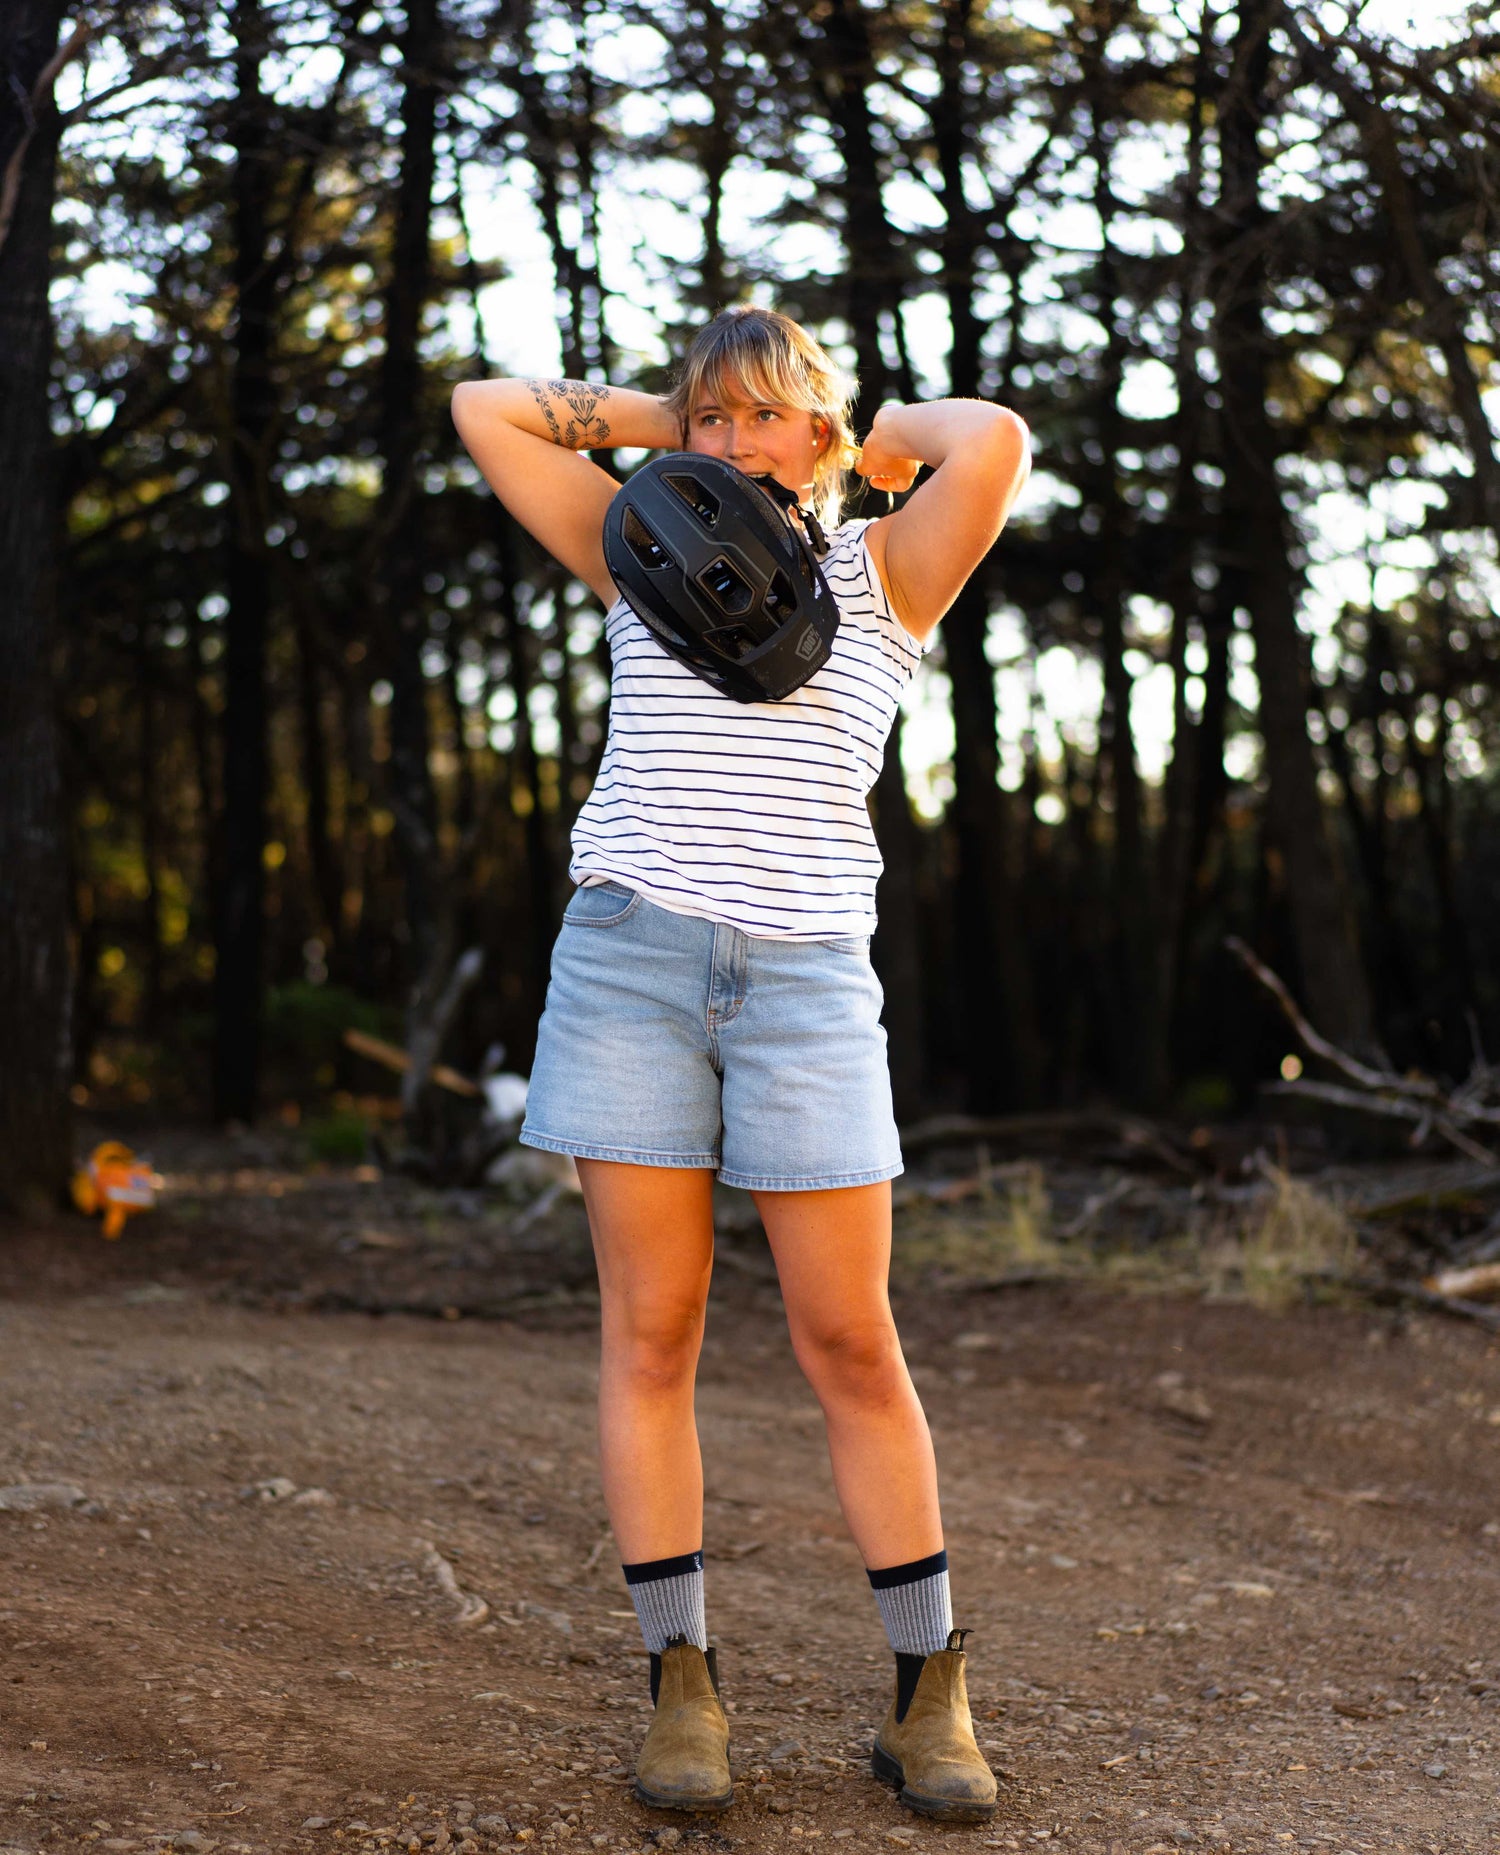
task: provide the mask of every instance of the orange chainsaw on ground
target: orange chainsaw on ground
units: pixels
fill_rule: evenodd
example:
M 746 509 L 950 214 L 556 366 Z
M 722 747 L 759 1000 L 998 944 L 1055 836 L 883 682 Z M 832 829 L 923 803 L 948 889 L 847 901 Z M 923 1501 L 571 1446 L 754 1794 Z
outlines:
M 148 1163 L 142 1161 L 123 1143 L 110 1141 L 100 1144 L 73 1176 L 70 1187 L 74 1204 L 86 1215 L 103 1214 L 102 1236 L 111 1240 L 119 1238 L 129 1217 L 153 1206 L 163 1182 Z

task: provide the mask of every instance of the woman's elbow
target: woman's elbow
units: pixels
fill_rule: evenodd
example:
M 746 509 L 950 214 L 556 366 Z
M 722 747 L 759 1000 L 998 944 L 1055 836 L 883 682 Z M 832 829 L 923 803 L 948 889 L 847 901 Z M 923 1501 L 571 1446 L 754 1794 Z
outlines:
M 997 442 L 1005 451 L 1020 458 L 1029 458 L 1030 448 L 1030 431 L 1025 421 L 1018 413 L 1007 407 L 995 405 L 994 431 Z
M 1002 523 L 1027 483 L 1031 467 L 1031 448 L 1029 428 L 1024 420 L 1010 409 L 997 406 L 992 431 L 992 461 L 993 477 L 999 492 Z
M 492 415 L 503 411 L 510 396 L 513 383 L 509 379 L 463 380 L 453 388 L 450 400 L 452 415 L 457 425 L 463 417 L 471 417 L 487 409 Z
M 496 382 L 483 380 L 466 380 L 458 383 L 451 392 L 450 407 L 456 425 L 465 417 L 472 417 L 488 401 L 493 399 Z

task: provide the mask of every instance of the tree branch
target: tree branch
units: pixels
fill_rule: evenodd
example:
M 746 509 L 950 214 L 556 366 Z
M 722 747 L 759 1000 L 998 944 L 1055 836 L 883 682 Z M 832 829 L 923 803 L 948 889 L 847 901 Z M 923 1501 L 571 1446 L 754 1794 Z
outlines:
M 9 159 L 0 182 L 0 250 L 4 247 L 10 231 L 19 197 L 25 157 L 37 131 L 43 111 L 51 104 L 53 87 L 58 76 L 70 61 L 81 53 L 93 35 L 93 26 L 80 24 L 58 49 L 39 74 L 29 94 L 20 100 L 25 130 Z

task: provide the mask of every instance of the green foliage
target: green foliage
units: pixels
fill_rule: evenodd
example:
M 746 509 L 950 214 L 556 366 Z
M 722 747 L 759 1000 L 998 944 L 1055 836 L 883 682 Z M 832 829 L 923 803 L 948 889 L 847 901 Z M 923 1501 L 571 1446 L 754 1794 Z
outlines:
M 1233 1081 L 1227 1075 L 1208 1073 L 1189 1077 L 1179 1089 L 1175 1103 L 1176 1113 L 1184 1119 L 1196 1121 L 1220 1118 L 1230 1113 L 1237 1104 L 1237 1094 Z
M 268 989 L 263 1024 L 268 1059 L 284 1069 L 312 1071 L 342 1059 L 344 1030 L 353 1028 L 389 1039 L 400 1037 L 400 1014 L 395 1008 L 361 999 L 345 986 L 294 981 Z
M 366 1158 L 369 1150 L 370 1121 L 358 1109 L 350 1107 L 337 1110 L 303 1121 L 300 1131 L 301 1138 L 310 1159 L 330 1164 L 357 1163 Z

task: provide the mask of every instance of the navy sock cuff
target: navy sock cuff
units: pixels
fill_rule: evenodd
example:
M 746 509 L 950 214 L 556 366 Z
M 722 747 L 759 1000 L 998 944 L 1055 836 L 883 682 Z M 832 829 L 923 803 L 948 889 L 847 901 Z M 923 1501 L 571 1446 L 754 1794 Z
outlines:
M 646 1562 L 622 1565 L 622 1571 L 628 1585 L 642 1584 L 703 1571 L 703 1553 L 700 1549 L 687 1554 Z
M 867 1569 L 868 1582 L 875 1591 L 885 1590 L 936 1576 L 948 1570 L 948 1556 L 945 1549 L 927 1557 L 901 1565 L 877 1570 Z

